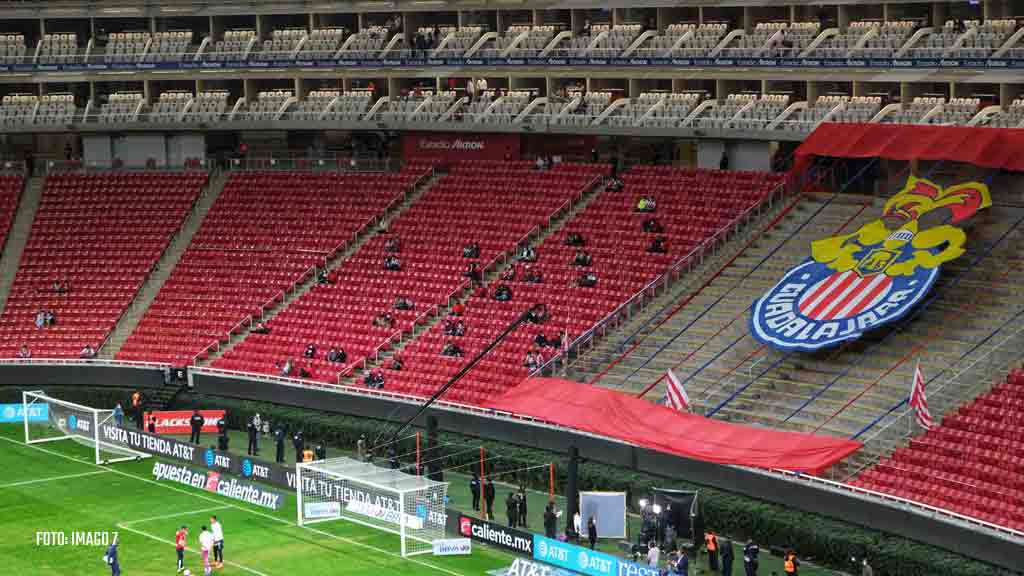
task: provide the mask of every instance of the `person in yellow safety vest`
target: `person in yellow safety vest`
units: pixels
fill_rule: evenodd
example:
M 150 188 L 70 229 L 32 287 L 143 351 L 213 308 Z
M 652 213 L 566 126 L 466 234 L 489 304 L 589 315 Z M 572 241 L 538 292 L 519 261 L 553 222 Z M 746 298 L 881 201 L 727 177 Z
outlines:
M 709 568 L 713 571 L 718 571 L 718 540 L 713 531 L 709 530 L 704 534 L 705 545 L 708 555 Z
M 800 563 L 794 550 L 789 549 L 784 557 L 784 572 L 788 575 L 798 575 L 799 567 Z

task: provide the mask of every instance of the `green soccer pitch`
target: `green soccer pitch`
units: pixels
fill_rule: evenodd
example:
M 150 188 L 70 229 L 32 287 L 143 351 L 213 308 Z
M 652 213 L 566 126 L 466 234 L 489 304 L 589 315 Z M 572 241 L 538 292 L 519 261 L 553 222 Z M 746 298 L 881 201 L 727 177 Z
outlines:
M 175 574 L 176 558 L 173 542 L 176 529 L 183 524 L 190 528 L 186 566 L 195 574 L 202 574 L 198 542 L 199 530 L 213 513 L 219 517 L 225 533 L 225 566 L 214 574 L 264 576 L 293 576 L 297 574 L 361 576 L 480 576 L 493 569 L 510 566 L 513 557 L 482 546 L 475 546 L 471 556 L 451 557 L 416 556 L 405 560 L 399 556 L 399 537 L 342 521 L 299 527 L 295 524 L 295 493 L 287 494 L 284 506 L 279 511 L 269 511 L 214 494 L 152 479 L 153 458 L 104 466 L 93 465 L 93 451 L 71 440 L 25 446 L 21 426 L 0 424 L 0 555 L 5 573 L 44 576 L 96 575 L 111 574 L 103 559 L 105 546 L 94 544 L 72 545 L 70 540 L 85 533 L 118 533 L 120 563 L 124 576 L 165 575 Z M 57 542 L 54 533 L 62 533 L 70 541 L 65 545 L 45 545 L 46 541 Z

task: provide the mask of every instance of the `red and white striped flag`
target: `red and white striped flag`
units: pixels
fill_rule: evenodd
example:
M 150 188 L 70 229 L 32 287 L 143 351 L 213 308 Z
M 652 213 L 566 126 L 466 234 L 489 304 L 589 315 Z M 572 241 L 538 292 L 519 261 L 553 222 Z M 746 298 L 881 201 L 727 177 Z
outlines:
M 934 424 L 932 417 L 930 413 L 925 392 L 925 382 L 920 367 L 920 362 L 918 361 L 914 374 L 912 389 L 909 401 L 910 406 L 915 410 L 917 422 L 926 430 L 931 430 Z
M 690 411 L 690 400 L 682 383 L 670 368 L 666 375 L 666 395 L 663 401 L 663 404 L 678 411 Z

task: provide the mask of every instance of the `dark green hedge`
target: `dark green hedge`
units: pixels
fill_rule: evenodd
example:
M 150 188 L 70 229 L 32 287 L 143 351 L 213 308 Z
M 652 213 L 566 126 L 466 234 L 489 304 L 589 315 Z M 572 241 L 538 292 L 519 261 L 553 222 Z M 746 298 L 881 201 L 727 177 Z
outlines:
M 804 557 L 839 570 L 852 570 L 850 559 L 868 554 L 878 576 L 1007 576 L 1023 574 L 1000 568 L 905 538 L 843 522 L 826 516 L 791 510 L 779 505 L 708 487 L 584 461 L 579 468 L 579 489 L 584 490 L 617 490 L 637 494 L 648 493 L 652 487 L 698 489 L 705 524 L 737 539 L 751 538 L 760 543 L 781 547 L 792 546 Z M 237 428 L 245 418 L 257 411 L 274 421 L 286 422 L 291 428 L 301 428 L 308 439 L 324 441 L 330 446 L 352 449 L 361 433 L 372 439 L 393 430 L 387 423 L 370 419 L 267 404 L 201 396 L 181 396 L 175 408 L 207 407 L 228 409 L 230 425 Z M 507 458 L 535 464 L 556 462 L 557 486 L 564 486 L 565 476 L 564 455 L 538 449 L 488 441 L 450 433 L 441 433 L 441 443 L 482 446 Z M 64 398 L 105 406 L 126 400 L 128 392 L 104 390 L 92 392 L 55 388 L 50 392 Z M 547 472 L 540 469 L 519 479 L 532 487 L 547 490 Z M 443 463 L 445 468 L 469 463 L 477 458 L 472 452 L 452 455 Z

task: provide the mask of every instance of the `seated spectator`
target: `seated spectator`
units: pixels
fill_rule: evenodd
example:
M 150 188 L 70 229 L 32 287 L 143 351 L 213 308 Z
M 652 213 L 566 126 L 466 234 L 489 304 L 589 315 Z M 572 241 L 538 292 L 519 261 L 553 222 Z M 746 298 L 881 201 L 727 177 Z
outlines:
M 592 258 L 590 254 L 583 250 L 577 250 L 573 260 L 573 266 L 579 266 L 588 267 L 592 265 Z
M 564 244 L 568 246 L 576 246 L 581 247 L 585 245 L 585 241 L 581 234 L 577 233 L 571 233 L 565 237 Z
M 656 219 L 652 217 L 647 219 L 643 221 L 642 226 L 642 231 L 649 233 L 661 233 L 664 231 L 662 226 Z
M 528 266 L 526 273 L 526 282 L 536 284 L 543 283 L 544 281 L 543 272 L 539 266 Z
M 384 269 L 391 271 L 401 271 L 401 262 L 399 258 L 393 255 L 389 255 L 384 258 Z
M 304 358 L 310 359 L 315 358 L 317 349 L 314 343 L 309 343 L 303 354 Z
M 637 212 L 654 212 L 656 209 L 656 203 L 655 199 L 651 196 L 641 196 L 637 204 L 636 209 Z
M 392 237 L 387 239 L 384 246 L 384 251 L 387 253 L 399 253 L 401 250 L 400 240 L 396 237 Z
M 524 362 L 524 366 L 527 367 L 530 372 L 533 372 L 540 368 L 543 364 L 543 358 L 538 352 L 530 351 L 526 354 Z
M 624 184 L 622 180 L 618 178 L 613 176 L 608 181 L 606 185 L 606 189 L 611 192 L 619 192 L 624 188 Z
M 478 242 L 474 242 L 467 245 L 463 248 L 462 254 L 464 258 L 473 258 L 475 259 L 480 257 L 480 246 Z
M 347 359 L 347 353 L 342 349 L 333 348 L 328 352 L 327 359 L 329 362 L 344 363 Z
M 503 281 L 510 282 L 515 281 L 516 275 L 516 266 L 513 261 L 502 273 L 501 278 Z
M 43 310 L 39 310 L 35 316 L 34 323 L 37 329 L 43 329 L 46 325 L 46 312 Z
M 393 357 L 390 369 L 397 371 L 402 371 L 404 364 L 400 357 L 396 355 Z
M 449 336 L 453 336 L 455 332 L 455 320 L 445 320 L 444 325 L 443 331 L 445 335 Z
M 52 285 L 51 288 L 51 292 L 55 293 L 56 294 L 62 294 L 62 287 L 59 281 L 55 280 Z
M 595 287 L 597 283 L 598 279 L 596 274 L 592 271 L 588 271 L 581 275 L 577 282 L 578 286 L 583 287 Z
M 544 304 L 540 304 L 533 307 L 529 312 L 527 318 L 528 321 L 535 324 L 540 324 L 546 321 L 550 315 L 547 306 Z
M 502 302 L 506 302 L 512 300 L 512 290 L 508 285 L 504 284 L 500 284 L 494 291 L 493 298 L 497 301 Z
M 96 352 L 91 345 L 87 344 L 82 348 L 80 354 L 80 358 L 86 359 L 90 359 L 95 358 Z
M 364 378 L 364 382 L 369 388 L 378 389 L 384 389 L 384 374 L 378 370 L 376 371 L 372 371 L 367 373 Z
M 312 373 L 312 367 L 311 362 L 307 362 L 306 366 L 300 366 L 298 369 L 298 378 L 311 378 L 313 374 Z
M 409 299 L 402 297 L 398 297 L 393 307 L 397 310 L 402 310 L 406 311 L 413 310 L 415 306 L 413 302 Z
M 542 156 L 538 156 L 535 162 L 535 166 L 538 171 L 542 171 L 547 169 L 548 165 L 546 161 Z
M 270 334 L 271 331 L 269 327 L 266 326 L 264 322 L 260 321 L 252 330 L 253 333 L 260 334 Z
M 317 283 L 321 285 L 326 285 L 330 284 L 327 269 L 323 269 L 318 272 L 317 279 Z
M 476 262 L 471 262 L 468 266 L 466 270 L 463 275 L 475 284 L 480 284 L 482 280 L 482 275 Z
M 447 357 L 463 357 L 463 350 L 457 345 L 450 341 L 444 345 L 441 351 L 440 355 Z
M 647 252 L 664 254 L 668 252 L 666 242 L 667 244 L 667 238 L 663 236 L 657 236 L 651 243 L 647 249 Z
M 528 245 L 523 245 L 519 253 L 519 260 L 525 262 L 537 262 L 537 254 L 535 249 Z
M 381 314 L 374 318 L 372 325 L 376 327 L 381 327 L 390 329 L 394 327 L 395 322 L 392 316 L 386 312 Z
M 17 358 L 31 358 L 31 353 L 27 345 L 22 345 L 19 350 L 17 354 Z
M 49 310 L 44 310 L 44 326 L 49 327 L 53 326 L 56 322 L 56 318 L 54 313 Z
M 466 327 L 463 321 L 460 319 L 455 323 L 453 333 L 454 336 L 458 336 L 460 337 L 465 336 L 466 332 Z
M 534 344 L 542 348 L 548 346 L 548 340 L 545 335 L 543 331 L 537 334 L 534 339 Z
M 461 303 L 456 303 L 452 308 L 450 313 L 453 316 L 459 317 L 465 314 L 465 306 Z
M 283 364 L 275 364 L 280 368 L 281 375 L 286 376 L 291 376 L 293 372 L 293 367 L 294 365 L 291 359 L 287 359 Z

